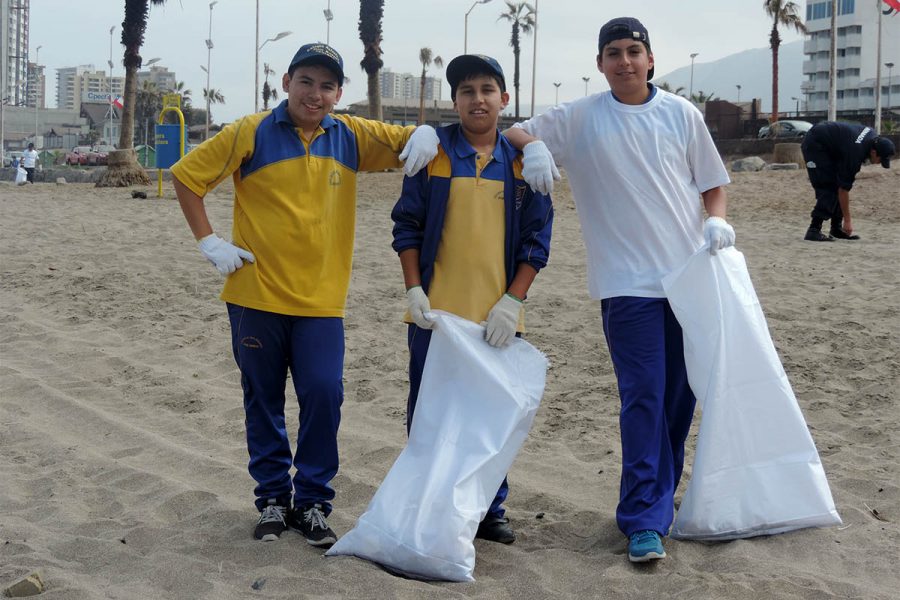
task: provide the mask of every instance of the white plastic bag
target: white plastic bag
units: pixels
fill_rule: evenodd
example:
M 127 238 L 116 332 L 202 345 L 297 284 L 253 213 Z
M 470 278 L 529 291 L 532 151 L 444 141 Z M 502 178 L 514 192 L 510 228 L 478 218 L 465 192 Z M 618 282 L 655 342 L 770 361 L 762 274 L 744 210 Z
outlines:
M 16 185 L 24 185 L 27 181 L 27 172 L 24 167 L 18 165 L 17 169 L 15 181 Z
M 704 246 L 682 268 L 663 279 L 664 290 L 683 331 L 688 380 L 703 410 L 690 483 L 689 483 L 670 535 L 682 539 L 732 539 L 779 533 L 800 528 L 841 524 L 820 459 L 773 343 L 742 254 L 732 247 L 712 256 Z
M 474 535 L 529 431 L 542 396 L 548 362 L 545 356 L 523 339 L 515 339 L 506 348 L 497 349 L 484 342 L 484 327 L 452 315 L 435 311 L 437 322 L 431 338 L 408 442 L 354 528 L 340 539 L 326 555 L 352 555 L 382 564 L 389 569 L 414 578 L 472 582 L 475 560 Z

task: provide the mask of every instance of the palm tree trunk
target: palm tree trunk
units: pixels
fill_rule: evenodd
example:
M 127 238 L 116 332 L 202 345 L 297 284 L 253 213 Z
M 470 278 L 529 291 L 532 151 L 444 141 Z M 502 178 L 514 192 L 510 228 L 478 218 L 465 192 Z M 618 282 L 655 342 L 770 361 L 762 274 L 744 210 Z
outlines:
M 124 90 L 124 106 L 122 112 L 118 149 L 123 150 L 133 148 L 135 106 L 137 95 L 137 67 L 131 66 L 126 68 L 126 72 Z
M 512 42 L 514 53 L 514 80 L 515 102 L 515 117 L 518 121 L 520 112 L 519 92 L 520 62 L 519 23 L 517 21 L 513 23 L 512 32 Z
M 778 121 L 778 86 L 779 70 L 778 57 L 780 42 L 780 37 L 777 30 L 777 20 L 773 25 L 772 31 L 770 37 L 770 43 L 772 50 L 772 57 L 773 62 L 772 67 L 772 114 L 770 120 L 771 124 Z
M 368 81 L 367 83 L 368 89 L 367 93 L 369 101 L 369 118 L 376 120 L 383 120 L 379 74 L 377 69 L 375 72 L 368 74 Z
M 126 187 L 134 185 L 149 185 L 150 181 L 144 169 L 138 162 L 133 148 L 134 116 L 137 94 L 137 66 L 131 65 L 126 65 L 126 71 L 124 95 L 124 106 L 120 123 L 119 149 L 109 153 L 106 171 L 102 173 L 95 187 Z
M 420 108 L 419 112 L 418 125 L 422 125 L 425 124 L 425 80 L 426 72 L 423 66 L 423 68 L 420 80 Z

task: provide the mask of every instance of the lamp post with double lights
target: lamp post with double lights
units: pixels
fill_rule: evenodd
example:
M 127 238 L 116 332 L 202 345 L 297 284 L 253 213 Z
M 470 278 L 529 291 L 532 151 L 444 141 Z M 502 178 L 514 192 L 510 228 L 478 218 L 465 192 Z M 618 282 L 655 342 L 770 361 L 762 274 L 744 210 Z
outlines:
M 34 70 L 35 80 L 32 85 L 34 93 L 35 113 L 35 135 L 34 142 L 36 148 L 38 143 L 38 90 L 38 81 L 39 83 L 38 70 L 39 52 L 42 47 L 40 44 L 35 50 L 35 55 Z
M 693 87 L 694 65 L 694 61 L 696 57 L 700 54 L 695 52 L 690 54 L 691 62 L 690 80 L 689 95 L 689 100 L 693 103 Z
M 212 9 L 219 0 L 213 0 L 209 5 L 209 37 L 205 40 L 208 51 L 207 65 L 205 69 L 207 75 L 206 96 L 206 108 L 205 139 L 209 139 L 210 113 L 210 73 L 211 51 L 214 46 L 211 35 L 212 15 Z
M 259 111 L 258 105 L 259 99 L 258 67 L 259 63 L 259 53 L 266 43 L 277 41 L 291 34 L 291 31 L 278 32 L 274 37 L 266 39 L 262 44 L 258 45 L 256 50 L 255 67 L 255 81 L 254 104 L 255 113 Z M 258 40 L 258 28 L 257 30 L 257 42 Z
M 326 22 L 326 44 L 330 45 L 330 23 L 333 19 L 333 14 L 330 7 L 331 0 L 328 0 L 327 8 L 323 11 Z
M 149 129 L 152 116 L 148 116 L 145 120 L 144 151 L 144 167 L 150 166 L 148 165 L 149 153 L 146 148 L 148 144 Z M 156 57 L 150 59 L 143 63 L 143 66 L 149 67 L 155 64 L 161 60 L 160 58 Z
M 486 4 L 492 0 L 476 0 L 465 14 L 464 23 L 464 50 L 463 54 L 467 54 L 467 28 L 468 16 L 477 5 L 482 4 Z

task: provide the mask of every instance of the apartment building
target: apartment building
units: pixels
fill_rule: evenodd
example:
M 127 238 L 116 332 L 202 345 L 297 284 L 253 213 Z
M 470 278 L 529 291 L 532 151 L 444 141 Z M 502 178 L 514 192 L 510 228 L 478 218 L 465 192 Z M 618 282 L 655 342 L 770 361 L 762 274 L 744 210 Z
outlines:
M 0 98 L 5 99 L 7 104 L 14 106 L 25 106 L 27 96 L 30 7 L 30 0 L 0 0 Z
M 846 118 L 856 114 L 871 114 L 875 107 L 875 92 L 877 69 L 881 69 L 882 105 L 884 110 L 900 108 L 900 14 L 890 10 L 887 4 L 878 0 L 838 0 L 836 52 L 836 111 Z M 806 5 L 806 24 L 808 36 L 804 44 L 805 58 L 802 71 L 805 78 L 801 85 L 807 112 L 823 112 L 828 110 L 832 0 L 807 0 Z M 879 11 L 889 11 L 881 15 L 882 43 L 880 63 L 877 57 Z
M 419 100 L 421 89 L 421 76 L 410 73 L 395 73 L 388 69 L 384 69 L 379 74 L 380 80 L 381 94 L 383 98 Z M 427 101 L 441 100 L 442 79 L 426 75 L 424 96 Z
M 42 109 L 46 108 L 46 96 L 44 70 L 44 66 L 29 62 L 28 69 L 26 99 L 26 105 L 33 108 L 37 106 L 38 108 Z
M 176 84 L 176 73 L 169 71 L 166 67 L 158 66 L 152 66 L 147 70 L 142 70 L 137 73 L 137 88 L 141 89 L 145 82 L 153 83 L 159 91 L 169 91 L 174 89 Z
M 94 65 L 82 65 L 57 69 L 57 107 L 61 109 L 80 111 L 82 102 L 99 103 L 107 103 L 111 93 L 113 98 L 124 93 L 124 77 L 114 77 L 110 78 L 106 71 L 95 69 Z

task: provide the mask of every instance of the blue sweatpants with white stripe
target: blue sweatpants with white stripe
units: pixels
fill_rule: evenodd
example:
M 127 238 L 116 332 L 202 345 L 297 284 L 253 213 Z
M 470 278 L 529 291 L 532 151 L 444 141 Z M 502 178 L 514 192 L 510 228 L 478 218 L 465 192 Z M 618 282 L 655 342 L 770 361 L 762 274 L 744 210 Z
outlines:
M 433 331 L 410 324 L 408 328 L 408 343 L 410 354 L 409 371 L 410 387 L 407 410 L 407 434 L 411 427 L 427 353 Z M 502 504 L 507 498 L 509 489 L 507 479 L 504 478 L 487 513 L 485 518 L 503 518 L 505 510 Z
M 622 455 L 622 472 L 620 486 L 620 499 L 616 514 L 617 524 L 626 536 L 642 530 L 652 530 L 666 536 L 674 517 L 674 495 L 682 473 L 684 458 L 684 446 L 690 427 L 696 401 L 688 383 L 684 359 L 682 330 L 665 298 L 614 297 L 602 300 L 601 305 L 604 332 L 617 378 L 621 404 L 620 420 Z
M 257 509 L 262 510 L 269 498 L 276 498 L 282 506 L 290 506 L 291 496 L 296 507 L 321 503 L 327 516 L 330 512 L 334 491 L 329 484 L 339 467 L 337 439 L 343 393 L 344 328 L 342 318 L 295 317 L 228 304 L 234 357 L 241 372 L 250 474 L 257 483 L 255 490 Z M 300 407 L 296 451 L 292 454 L 285 422 L 285 388 L 289 370 Z M 296 469 L 292 481 L 290 470 L 292 465 Z

